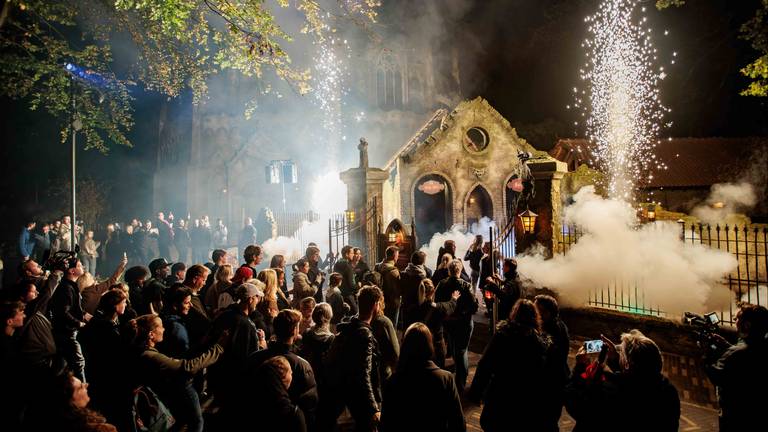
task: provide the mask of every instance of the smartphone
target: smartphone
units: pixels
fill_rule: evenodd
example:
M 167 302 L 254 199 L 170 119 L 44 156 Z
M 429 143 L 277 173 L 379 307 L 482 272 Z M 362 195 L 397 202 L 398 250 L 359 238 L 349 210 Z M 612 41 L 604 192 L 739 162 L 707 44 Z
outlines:
M 586 353 L 596 353 L 601 351 L 603 345 L 603 341 L 598 339 L 599 340 L 591 340 L 585 341 L 584 345 Z
M 715 325 L 719 323 L 719 318 L 716 312 L 712 312 L 707 314 L 706 313 L 705 317 L 708 321 L 710 324 Z

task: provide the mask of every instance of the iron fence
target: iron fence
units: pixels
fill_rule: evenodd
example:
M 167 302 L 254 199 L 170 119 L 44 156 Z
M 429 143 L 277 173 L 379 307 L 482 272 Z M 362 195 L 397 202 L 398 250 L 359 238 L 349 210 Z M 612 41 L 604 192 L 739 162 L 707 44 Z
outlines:
M 377 197 L 373 197 L 368 202 L 364 209 L 356 209 L 351 212 L 340 213 L 331 215 L 328 222 L 328 236 L 329 252 L 337 254 L 345 244 L 361 248 L 366 261 L 372 264 L 378 261 L 378 250 L 377 246 L 378 236 L 381 230 L 381 216 L 378 210 L 378 202 Z

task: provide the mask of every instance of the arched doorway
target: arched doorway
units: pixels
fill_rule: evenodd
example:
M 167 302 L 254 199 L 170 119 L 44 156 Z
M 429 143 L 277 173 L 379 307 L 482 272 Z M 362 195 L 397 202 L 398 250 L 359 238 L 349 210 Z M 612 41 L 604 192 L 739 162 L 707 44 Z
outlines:
M 434 234 L 444 232 L 450 228 L 452 221 L 452 192 L 449 184 L 445 178 L 438 174 L 430 174 L 422 177 L 417 181 L 414 187 L 414 215 L 417 235 L 419 244 L 427 244 Z
M 482 185 L 477 185 L 470 193 L 465 204 L 465 213 L 467 228 L 469 228 L 474 224 L 479 222 L 481 218 L 486 217 L 493 220 L 493 204 L 490 195 Z

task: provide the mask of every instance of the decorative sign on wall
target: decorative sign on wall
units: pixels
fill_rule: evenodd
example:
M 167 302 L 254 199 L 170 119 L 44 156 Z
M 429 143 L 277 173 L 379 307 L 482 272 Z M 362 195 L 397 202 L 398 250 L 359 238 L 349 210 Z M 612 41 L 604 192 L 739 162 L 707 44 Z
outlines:
M 442 192 L 445 188 L 445 184 L 434 180 L 429 180 L 417 186 L 419 190 L 427 194 L 432 195 Z

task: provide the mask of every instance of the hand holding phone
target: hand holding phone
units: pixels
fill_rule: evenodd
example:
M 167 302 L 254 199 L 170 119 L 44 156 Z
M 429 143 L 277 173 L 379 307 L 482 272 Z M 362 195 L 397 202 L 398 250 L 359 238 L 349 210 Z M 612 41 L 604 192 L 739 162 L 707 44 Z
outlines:
M 603 346 L 603 341 L 599 339 L 595 340 L 591 340 L 585 341 L 584 345 L 586 353 L 590 354 L 591 353 L 596 353 L 600 352 Z

